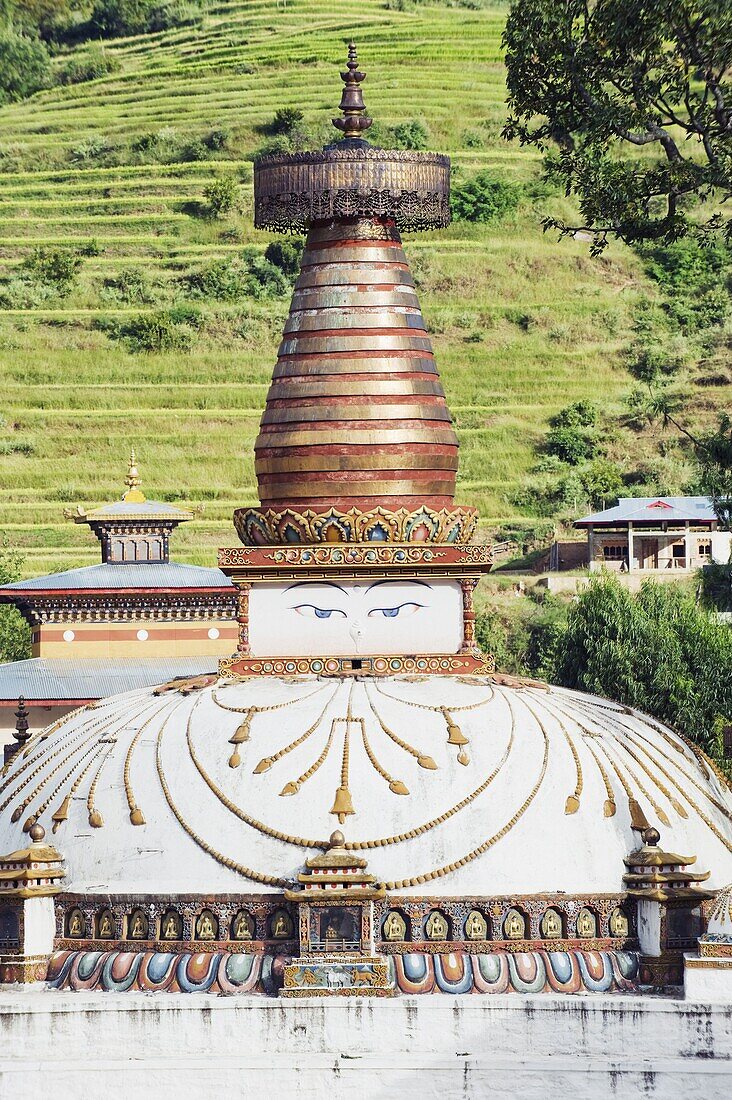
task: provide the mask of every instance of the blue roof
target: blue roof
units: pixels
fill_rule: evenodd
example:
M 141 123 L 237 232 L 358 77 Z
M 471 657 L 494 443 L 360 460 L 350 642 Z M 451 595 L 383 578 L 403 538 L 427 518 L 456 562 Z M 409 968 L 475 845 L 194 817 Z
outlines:
M 0 701 L 17 701 L 18 696 L 23 695 L 29 704 L 38 701 L 94 700 L 136 689 L 157 686 L 175 678 L 201 675 L 217 671 L 218 661 L 214 656 L 198 657 L 128 658 L 78 658 L 72 659 L 35 658 L 0 665 Z
M 711 501 L 708 497 L 696 496 L 686 497 L 644 497 L 620 498 L 616 506 L 581 518 L 574 523 L 574 527 L 632 522 L 711 522 L 717 518 Z
M 97 589 L 120 590 L 158 589 L 233 588 L 230 579 L 219 569 L 169 562 L 171 563 L 101 564 L 80 568 L 15 582 L 2 586 L 0 593 L 28 593 L 46 591 L 62 591 L 70 589 Z

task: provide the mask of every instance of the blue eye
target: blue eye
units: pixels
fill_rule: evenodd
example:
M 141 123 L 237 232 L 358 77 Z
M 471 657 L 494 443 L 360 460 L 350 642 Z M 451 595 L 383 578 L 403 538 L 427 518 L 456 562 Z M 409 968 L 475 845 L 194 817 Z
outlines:
M 320 619 L 327 620 L 333 615 L 346 617 L 345 612 L 339 609 L 318 608 L 314 605 L 302 604 L 292 608 L 300 615 L 312 618 L 316 617 Z
M 372 609 L 369 613 L 369 617 L 381 615 L 388 618 L 395 618 L 401 614 L 406 615 L 412 615 L 424 605 L 413 602 L 407 602 L 395 607 L 389 608 L 378 608 Z

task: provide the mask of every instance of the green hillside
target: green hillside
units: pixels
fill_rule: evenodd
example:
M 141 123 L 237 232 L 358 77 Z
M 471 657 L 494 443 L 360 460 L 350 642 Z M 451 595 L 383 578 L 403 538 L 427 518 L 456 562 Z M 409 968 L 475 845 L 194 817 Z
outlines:
M 181 280 L 217 258 L 240 255 L 248 244 L 263 250 L 272 238 L 251 229 L 251 159 L 278 107 L 299 108 L 313 137 L 323 142 L 340 93 L 338 70 L 349 35 L 357 39 L 369 111 L 383 129 L 417 118 L 426 126 L 429 146 L 452 154 L 457 181 L 483 169 L 525 185 L 518 212 L 493 225 L 455 224 L 445 232 L 405 240 L 462 444 L 460 498 L 479 507 L 487 528 L 509 522 L 521 515 L 512 498 L 531 466 L 549 417 L 567 403 L 588 397 L 612 413 L 631 382 L 622 365 L 639 289 L 646 285 L 636 256 L 617 246 L 593 261 L 583 240 L 559 244 L 539 228 L 541 214 L 565 201 L 542 192 L 538 154 L 501 141 L 505 91 L 500 45 L 504 5 L 475 10 L 421 5 L 394 11 L 380 0 L 249 0 L 211 6 L 200 25 L 106 43 L 121 68 L 105 78 L 38 93 L 32 99 L 0 109 L 0 273 L 12 281 L 35 248 L 73 247 L 87 251 L 69 295 L 24 300 L 22 287 L 0 312 L 0 530 L 26 554 L 25 572 L 39 573 L 94 561 L 99 551 L 87 531 L 63 519 L 63 508 L 79 502 L 87 506 L 120 495 L 128 448 L 135 444 L 147 493 L 163 499 L 206 504 L 203 513 L 175 537 L 176 555 L 198 563 L 212 562 L 216 548 L 236 539 L 229 518 L 233 506 L 255 502 L 251 451 L 288 299 L 191 300 Z M 132 352 L 110 333 L 110 325 L 185 305 L 179 329 L 191 346 L 160 353 Z M 205 185 L 226 173 L 240 179 L 241 211 L 216 221 L 199 216 Z M 213 129 L 225 134 L 223 147 L 203 160 L 110 164 L 145 159 L 142 147 L 198 148 Z M 138 301 L 113 281 L 122 271 L 142 286 Z M 719 399 L 707 388 L 707 409 Z

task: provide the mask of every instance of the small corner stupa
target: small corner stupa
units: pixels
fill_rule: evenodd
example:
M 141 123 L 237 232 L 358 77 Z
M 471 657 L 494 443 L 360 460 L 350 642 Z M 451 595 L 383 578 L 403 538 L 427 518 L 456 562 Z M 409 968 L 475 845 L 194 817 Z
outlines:
M 440 228 L 449 222 L 449 160 L 434 154 L 371 147 L 355 46 L 350 46 L 336 142 L 317 152 L 265 156 L 254 164 L 255 222 L 259 228 L 305 232 L 307 240 L 255 448 L 260 507 L 234 513 L 241 545 L 220 551 L 219 565 L 236 586 L 237 648 L 221 660 L 217 674 L 130 691 L 71 714 L 13 749 L 0 777 L 0 851 L 18 852 L 27 832 L 52 825 L 67 877 L 54 899 L 55 929 L 37 949 L 49 957 L 46 976 L 53 990 L 249 994 L 290 997 L 295 1012 L 305 996 L 387 996 L 372 1015 L 417 994 L 615 994 L 680 988 L 686 956 L 712 941 L 706 925 L 718 891 L 732 880 L 732 792 L 725 776 L 688 738 L 632 708 L 578 692 L 499 675 L 475 641 L 474 589 L 491 564 L 491 548 L 472 542 L 476 513 L 455 503 L 457 441 L 399 232 Z

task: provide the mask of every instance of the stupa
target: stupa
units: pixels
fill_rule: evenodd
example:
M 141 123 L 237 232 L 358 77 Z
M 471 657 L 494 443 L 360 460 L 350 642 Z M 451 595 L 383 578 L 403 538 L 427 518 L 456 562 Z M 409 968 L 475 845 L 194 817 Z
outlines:
M 307 241 L 256 444 L 260 507 L 234 514 L 242 545 L 220 551 L 219 563 L 238 591 L 238 647 L 213 676 L 125 693 L 85 708 L 30 739 L 9 759 L 0 776 L 0 851 L 18 852 L 39 829 L 54 830 L 54 857 L 66 876 L 52 882 L 55 930 L 35 952 L 32 971 L 54 991 L 106 991 L 122 999 L 137 992 L 257 994 L 304 1012 L 311 996 L 334 1000 L 372 996 L 370 1022 L 423 994 L 480 994 L 487 1006 L 496 994 L 614 995 L 681 986 L 685 953 L 695 952 L 716 893 L 732 879 L 732 793 L 726 779 L 690 739 L 634 709 L 600 698 L 498 674 L 475 640 L 474 588 L 491 564 L 491 547 L 472 542 L 477 516 L 454 502 L 457 442 L 399 232 L 439 228 L 449 221 L 449 162 L 445 156 L 371 147 L 355 48 L 350 46 L 338 127 L 344 137 L 319 152 L 265 156 L 255 163 L 255 222 L 261 228 L 307 232 Z M 8 929 L 1 964 L 14 976 L 22 971 L 23 896 L 0 896 L 0 928 Z

